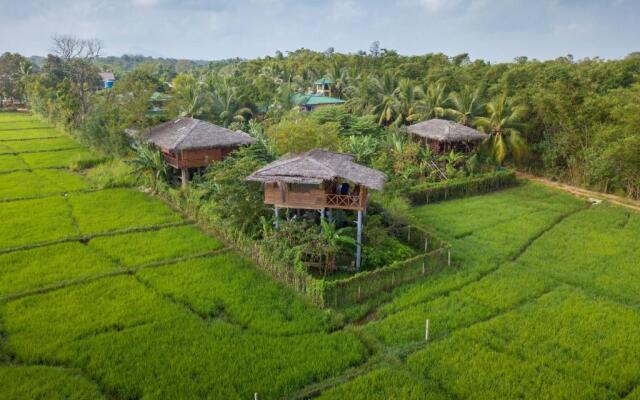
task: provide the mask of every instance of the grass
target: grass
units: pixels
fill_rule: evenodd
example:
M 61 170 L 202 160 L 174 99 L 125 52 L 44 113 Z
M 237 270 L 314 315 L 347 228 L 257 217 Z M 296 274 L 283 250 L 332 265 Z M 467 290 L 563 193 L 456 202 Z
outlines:
M 5 128 L 4 126 L 0 128 L 0 141 L 8 141 L 23 140 L 40 139 L 58 137 L 67 137 L 67 135 L 54 128 L 52 128 L 41 126 L 37 126 L 26 128 Z
M 86 182 L 79 176 L 64 170 L 36 170 L 32 171 L 18 171 L 10 173 L 0 174 L 0 200 L 42 196 L 62 192 L 82 190 L 87 188 Z
M 323 331 L 328 330 L 331 321 L 326 313 L 322 312 L 299 299 L 293 292 L 269 280 L 248 262 L 243 260 L 233 253 L 225 253 L 216 256 L 181 262 L 167 267 L 144 269 L 138 272 L 140 279 L 150 286 L 184 303 L 201 315 L 211 318 L 220 318 L 248 330 L 270 334 L 293 334 Z
M 0 203 L 0 220 L 4 226 L 0 231 L 0 250 L 15 247 L 62 239 L 79 235 L 70 215 L 69 205 L 63 196 L 53 196 L 41 199 L 25 200 Z
M 129 267 L 166 260 L 175 259 L 217 250 L 223 248 L 223 243 L 219 240 L 205 234 L 195 226 L 181 226 L 161 229 L 155 231 L 134 233 L 112 236 L 94 238 L 90 241 L 89 246 L 97 249 L 112 258 Z
M 446 393 L 443 393 L 436 385 L 427 383 L 420 380 L 416 380 L 414 376 L 406 371 L 396 370 L 391 367 L 385 367 L 370 372 L 344 384 L 335 387 L 322 393 L 323 394 L 317 398 L 321 400 L 334 400 L 348 399 L 352 400 L 389 399 L 413 399 L 436 400 L 444 400 L 449 398 Z
M 622 396 L 635 386 L 640 374 L 640 362 L 636 356 L 640 352 L 637 328 L 640 317 L 635 311 L 605 300 L 589 298 L 575 289 L 565 288 L 543 296 L 538 301 L 499 317 L 458 332 L 445 340 L 433 344 L 410 357 L 408 361 L 410 367 L 445 384 L 451 392 L 463 397 L 489 395 L 506 398 L 610 398 L 617 395 Z
M 77 148 L 75 149 L 56 151 L 32 153 L 21 153 L 21 158 L 32 168 L 68 167 L 70 163 L 78 158 L 91 158 L 95 156 L 89 151 L 82 148 Z
M 86 246 L 77 242 L 71 242 L 3 254 L 0 254 L 0 266 L 0 298 L 5 296 L 45 287 L 59 285 L 71 281 L 107 273 L 117 270 L 118 266 L 109 260 L 97 254 Z
M 19 153 L 24 152 L 28 152 L 47 151 L 65 149 L 73 149 L 81 147 L 76 141 L 69 137 L 59 137 L 55 138 L 36 140 L 26 140 L 8 141 L 0 142 L 5 147 L 11 152 Z
M 266 398 L 287 393 L 309 382 L 339 371 L 363 359 L 366 351 L 353 334 L 339 332 L 329 335 L 325 333 L 278 337 L 256 334 L 223 321 L 207 321 L 187 312 L 180 306 L 147 289 L 132 277 L 125 276 L 106 279 L 41 295 L 12 301 L 2 308 L 8 340 L 8 350 L 28 362 L 49 360 L 85 370 L 102 382 L 105 387 L 123 397 L 183 398 L 185 393 L 216 398 L 238 398 L 252 396 L 256 391 Z
M 145 194 L 127 189 L 111 189 L 90 193 L 76 193 L 67 195 L 79 228 L 81 234 L 90 234 L 144 227 L 150 227 L 170 223 L 177 223 L 182 221 L 182 217 L 161 201 L 151 198 Z
M 100 189 L 124 187 L 132 187 L 139 183 L 133 167 L 129 164 L 122 160 L 112 160 L 98 165 L 90 169 L 86 173 L 86 177 L 92 187 Z
M 104 398 L 96 384 L 88 380 L 77 371 L 58 367 L 9 365 L 0 367 L 0 382 L 10 382 L 11 384 L 0 385 L 0 398 L 9 399 L 36 399 L 69 400 L 100 399 Z
M 23 170 L 31 168 L 27 164 L 22 157 L 16 155 L 8 154 L 0 154 L 0 172 L 5 171 Z

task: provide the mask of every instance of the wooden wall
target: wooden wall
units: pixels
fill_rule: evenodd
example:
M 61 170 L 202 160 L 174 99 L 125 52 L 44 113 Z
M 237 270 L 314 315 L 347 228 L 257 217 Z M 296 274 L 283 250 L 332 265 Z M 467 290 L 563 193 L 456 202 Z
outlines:
M 176 154 L 170 152 L 163 149 L 163 154 L 166 162 L 170 165 L 176 168 L 196 168 L 205 167 L 213 162 L 220 161 L 226 158 L 228 154 L 237 149 L 237 147 L 226 147 L 222 148 L 213 148 L 205 149 L 187 150 L 181 151 Z
M 296 192 L 288 190 L 287 185 L 283 185 L 283 190 L 276 184 L 270 184 L 264 184 L 265 200 L 265 204 L 272 204 L 278 207 L 309 209 L 320 209 L 325 207 L 326 201 L 326 195 L 324 189 L 318 185 L 310 186 L 308 191 L 300 192 Z

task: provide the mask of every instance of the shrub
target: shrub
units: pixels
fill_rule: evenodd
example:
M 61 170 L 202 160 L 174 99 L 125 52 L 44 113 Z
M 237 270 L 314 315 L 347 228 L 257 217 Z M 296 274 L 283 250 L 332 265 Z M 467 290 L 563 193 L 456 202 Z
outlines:
M 336 150 L 339 143 L 339 125 L 332 122 L 321 124 L 314 119 L 298 114 L 290 118 L 285 119 L 276 125 L 270 127 L 267 131 L 268 136 L 275 141 L 276 148 L 280 154 L 304 152 L 314 148 L 321 148 L 329 150 Z
M 92 187 L 99 189 L 123 187 L 133 187 L 138 183 L 138 179 L 134 172 L 134 168 L 129 164 L 122 160 L 118 159 L 119 160 L 111 160 L 98 165 L 88 170 L 86 176 Z
M 418 185 L 411 188 L 407 191 L 407 195 L 413 204 L 421 204 L 485 193 L 501 189 L 505 187 L 511 186 L 517 183 L 515 172 L 511 171 L 501 171 L 485 175 L 468 177 Z
M 69 169 L 73 171 L 80 171 L 88 169 L 105 162 L 109 159 L 106 157 L 97 156 L 92 154 L 79 154 L 71 158 L 68 165 Z

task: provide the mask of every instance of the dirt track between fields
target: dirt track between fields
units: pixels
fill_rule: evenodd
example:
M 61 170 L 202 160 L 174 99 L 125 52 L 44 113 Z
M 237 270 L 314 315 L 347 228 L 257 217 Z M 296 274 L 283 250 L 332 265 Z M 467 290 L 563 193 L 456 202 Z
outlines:
M 579 197 L 596 199 L 601 200 L 605 200 L 613 204 L 631 209 L 640 212 L 640 201 L 637 201 L 619 196 L 590 190 L 557 182 L 544 178 L 521 172 L 517 172 L 518 178 L 531 180 L 532 181 L 538 182 L 547 186 L 562 190 L 566 192 Z

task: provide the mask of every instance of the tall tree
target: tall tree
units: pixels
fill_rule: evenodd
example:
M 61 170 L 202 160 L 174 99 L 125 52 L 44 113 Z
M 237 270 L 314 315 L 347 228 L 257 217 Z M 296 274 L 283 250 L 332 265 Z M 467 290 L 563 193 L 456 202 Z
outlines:
M 486 105 L 487 117 L 478 117 L 476 120 L 476 125 L 490 135 L 486 142 L 489 148 L 491 154 L 496 162 L 501 165 L 507 156 L 511 154 L 517 162 L 525 154 L 527 146 L 521 136 L 524 125 L 522 121 L 527 112 L 527 107 L 518 104 L 515 100 L 507 98 L 505 93 L 494 98 Z
M 478 89 L 474 90 L 467 86 L 461 92 L 452 92 L 449 97 L 451 107 L 448 113 L 458 123 L 468 126 L 474 126 L 476 119 L 484 113 L 485 107 L 480 98 L 480 92 Z

